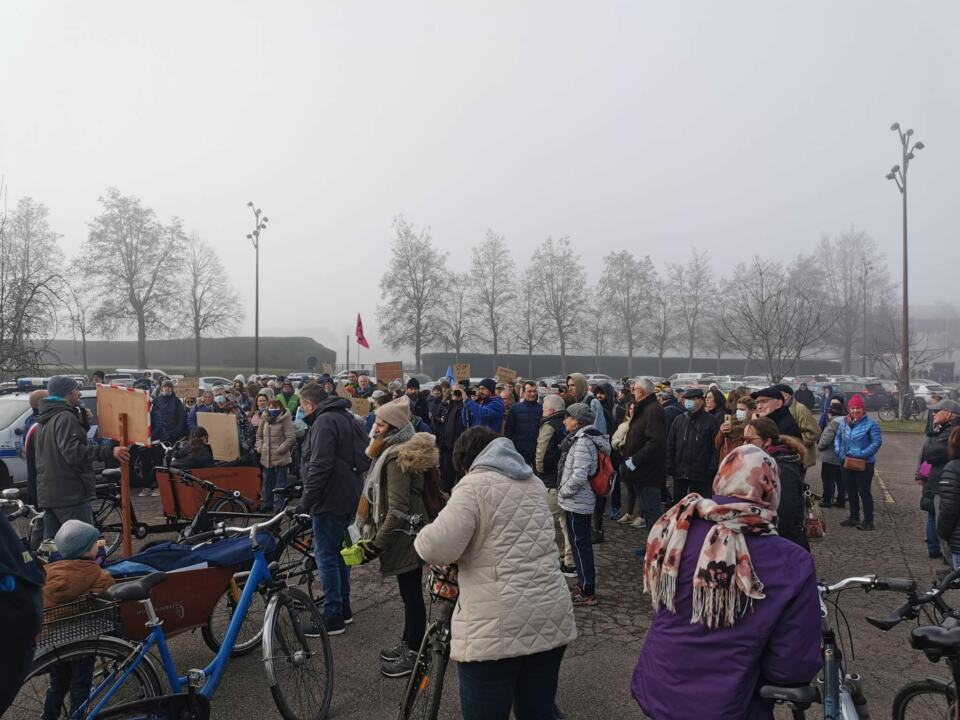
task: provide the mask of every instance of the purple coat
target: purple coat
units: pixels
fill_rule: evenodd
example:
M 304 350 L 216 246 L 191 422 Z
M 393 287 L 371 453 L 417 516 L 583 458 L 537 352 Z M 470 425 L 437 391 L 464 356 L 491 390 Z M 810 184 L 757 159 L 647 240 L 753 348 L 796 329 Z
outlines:
M 822 666 L 820 647 L 820 611 L 814 563 L 810 552 L 779 536 L 746 537 L 749 552 L 758 577 L 764 584 L 765 599 L 758 601 L 730 628 L 711 630 L 702 624 L 691 625 L 693 574 L 703 541 L 712 523 L 695 518 L 688 534 L 679 566 L 675 599 L 677 614 L 661 609 L 654 617 L 633 676 L 632 693 L 642 710 L 655 720 L 713 720 L 758 720 L 772 718 L 772 707 L 754 698 L 760 682 L 794 686 L 810 682 Z M 722 503 L 735 500 L 716 496 L 715 501 Z

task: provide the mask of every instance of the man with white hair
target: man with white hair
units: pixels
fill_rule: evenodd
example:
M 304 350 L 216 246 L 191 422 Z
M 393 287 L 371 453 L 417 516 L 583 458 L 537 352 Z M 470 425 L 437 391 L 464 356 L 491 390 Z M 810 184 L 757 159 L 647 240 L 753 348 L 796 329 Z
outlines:
M 535 463 L 536 472 L 547 488 L 549 506 L 554 522 L 559 522 L 563 537 L 564 547 L 561 559 L 561 572 L 568 577 L 576 577 L 571 547 L 567 532 L 564 512 L 559 506 L 557 500 L 557 471 L 560 454 L 560 446 L 565 436 L 563 421 L 565 406 L 563 398 L 555 393 L 544 397 L 538 436 L 536 444 Z
M 666 480 L 666 450 L 667 424 L 664 410 L 657 400 L 654 384 L 648 378 L 638 378 L 633 385 L 633 396 L 636 403 L 622 451 L 623 462 L 620 468 L 620 476 L 627 499 L 626 512 L 633 516 L 633 527 L 651 528 L 661 514 L 661 489 Z

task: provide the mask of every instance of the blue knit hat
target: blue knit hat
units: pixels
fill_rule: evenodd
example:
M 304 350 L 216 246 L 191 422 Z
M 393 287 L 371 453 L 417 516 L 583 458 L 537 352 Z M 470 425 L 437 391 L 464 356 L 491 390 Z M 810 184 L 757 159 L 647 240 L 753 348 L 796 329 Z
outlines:
M 64 559 L 73 559 L 82 558 L 100 538 L 100 532 L 96 527 L 76 519 L 70 519 L 63 523 L 54 538 L 57 549 Z

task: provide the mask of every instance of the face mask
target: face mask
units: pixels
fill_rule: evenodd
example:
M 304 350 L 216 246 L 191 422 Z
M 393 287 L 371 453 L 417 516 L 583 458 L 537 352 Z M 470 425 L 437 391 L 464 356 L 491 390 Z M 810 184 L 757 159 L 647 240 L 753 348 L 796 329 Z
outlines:
M 275 409 L 269 409 L 268 412 L 269 417 L 274 418 L 278 417 L 280 414 L 280 409 L 273 408 Z
M 736 412 L 736 419 L 742 422 L 747 419 L 747 411 L 738 409 Z
M 226 396 L 222 395 L 219 395 L 214 397 L 214 402 L 218 405 L 223 405 L 226 401 Z
M 161 391 L 162 396 L 169 396 L 173 394 L 173 390 L 166 388 Z
M 693 400 L 684 400 L 684 406 L 685 410 L 689 411 L 693 411 L 695 408 L 695 404 Z

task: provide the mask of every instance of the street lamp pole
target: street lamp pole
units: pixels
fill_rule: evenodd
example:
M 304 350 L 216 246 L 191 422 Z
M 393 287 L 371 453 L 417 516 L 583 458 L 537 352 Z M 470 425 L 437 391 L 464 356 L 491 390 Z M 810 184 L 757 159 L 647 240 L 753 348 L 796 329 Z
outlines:
M 922 142 L 911 140 L 914 132 L 912 129 L 902 130 L 899 123 L 894 122 L 890 130 L 897 132 L 901 143 L 902 153 L 902 165 L 895 165 L 885 177 L 895 182 L 902 196 L 902 318 L 901 363 L 899 383 L 900 418 L 906 417 L 907 397 L 910 390 L 909 343 L 908 263 L 907 174 L 909 162 L 915 158 L 914 151 L 922 150 L 925 146 Z
M 869 268 L 868 262 L 864 261 L 863 265 L 862 288 L 863 316 L 862 339 L 862 376 L 866 378 L 867 370 L 867 272 Z
M 262 212 L 260 208 L 255 207 L 253 202 L 249 201 L 246 205 L 252 209 L 255 219 L 255 226 L 253 232 L 246 236 L 252 243 L 255 250 L 255 334 L 254 357 L 254 373 L 259 375 L 259 241 L 261 231 L 267 227 L 268 218 L 265 216 L 261 217 Z

